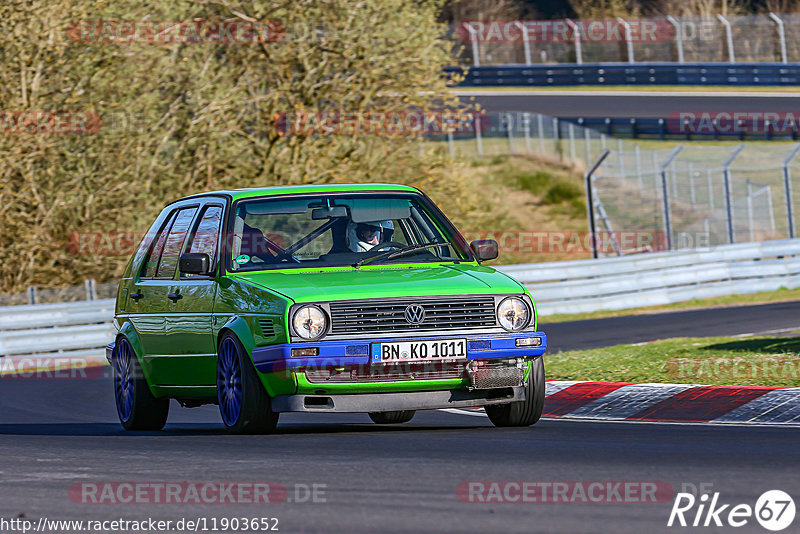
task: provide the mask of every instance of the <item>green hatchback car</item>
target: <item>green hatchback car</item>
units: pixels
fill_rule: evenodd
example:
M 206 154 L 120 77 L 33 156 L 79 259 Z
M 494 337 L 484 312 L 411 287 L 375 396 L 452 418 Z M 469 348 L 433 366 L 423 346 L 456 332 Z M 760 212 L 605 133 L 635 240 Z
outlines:
M 225 428 L 234 433 L 267 433 L 275 429 L 280 412 L 366 412 L 376 424 L 407 423 L 417 410 L 483 406 L 496 426 L 528 426 L 539 420 L 544 403 L 546 335 L 536 331 L 536 308 L 524 285 L 481 262 L 498 257 L 497 242 L 488 239 L 468 243 L 433 202 L 417 189 L 402 185 L 366 184 L 280 187 L 221 191 L 190 196 L 169 204 L 156 219 L 127 266 L 118 290 L 115 318 L 118 334 L 106 353 L 113 368 L 116 405 L 121 424 L 128 430 L 159 430 L 166 424 L 171 398 L 186 407 L 217 403 Z

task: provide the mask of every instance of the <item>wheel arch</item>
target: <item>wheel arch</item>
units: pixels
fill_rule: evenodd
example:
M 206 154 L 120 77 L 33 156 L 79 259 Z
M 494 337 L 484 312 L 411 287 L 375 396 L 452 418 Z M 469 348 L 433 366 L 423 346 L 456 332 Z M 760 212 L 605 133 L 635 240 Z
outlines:
M 240 316 L 234 316 L 221 327 L 217 334 L 216 345 L 219 354 L 220 343 L 226 334 L 230 334 L 237 338 L 246 353 L 248 359 L 261 383 L 268 395 L 272 397 L 276 396 L 276 390 L 264 374 L 257 370 L 253 364 L 252 356 L 253 350 L 256 345 L 251 326 L 245 318 Z
M 120 339 L 124 338 L 130 345 L 133 350 L 139 364 L 143 372 L 144 377 L 149 389 L 154 396 L 158 397 L 152 386 L 151 373 L 152 370 L 148 362 L 144 357 L 145 353 L 140 337 L 133 324 L 129 321 L 124 321 L 121 326 L 115 338 L 115 342 L 119 343 Z

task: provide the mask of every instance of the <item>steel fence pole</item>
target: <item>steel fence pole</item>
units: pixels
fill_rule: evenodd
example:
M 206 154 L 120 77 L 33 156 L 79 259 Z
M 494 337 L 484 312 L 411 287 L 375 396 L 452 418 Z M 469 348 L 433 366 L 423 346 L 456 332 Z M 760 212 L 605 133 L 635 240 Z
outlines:
M 634 54 L 632 34 L 631 28 L 630 24 L 621 17 L 617 17 L 617 21 L 623 26 L 625 33 L 625 37 L 627 48 L 627 61 L 630 65 L 635 62 L 634 58 Z
M 573 39 L 576 57 L 576 64 L 583 64 L 582 49 L 582 44 L 579 26 L 575 22 L 570 19 L 565 19 L 566 23 L 572 29 L 573 33 Z
M 588 128 L 584 128 L 584 133 L 586 152 L 586 160 L 587 166 L 591 159 L 591 133 Z
M 543 121 L 543 117 L 541 114 L 537 114 L 537 124 L 539 139 L 540 154 L 543 155 L 545 154 L 544 140 Z
M 527 26 L 520 21 L 515 21 L 514 24 L 521 30 L 523 38 L 524 53 L 526 65 L 532 65 L 531 53 L 530 42 L 528 38 L 528 30 Z
M 482 129 L 482 120 L 480 119 L 481 114 L 476 115 L 474 120 L 475 130 L 475 135 L 477 150 L 479 156 L 483 156 Z
M 587 204 L 587 212 L 593 258 L 597 260 L 598 256 L 596 237 L 596 227 L 594 213 L 594 198 L 592 181 L 593 175 L 610 153 L 606 148 L 587 171 L 584 177 L 585 181 Z
M 531 135 L 530 128 L 530 112 L 523 112 L 523 120 L 525 140 L 526 149 L 529 154 L 532 152 L 531 149 L 530 139 Z
M 684 148 L 683 146 L 677 146 L 662 164 L 660 170 L 662 198 L 662 214 L 664 226 L 664 231 L 667 242 L 667 250 L 672 250 L 674 245 L 673 241 L 671 216 L 669 194 L 667 180 L 667 168 L 672 164 L 674 160 Z
M 744 145 L 738 145 L 723 164 L 723 185 L 727 224 L 727 230 L 729 243 L 731 244 L 735 243 L 735 235 L 733 214 L 732 196 L 730 178 L 730 166 L 744 148 Z
M 793 203 L 791 177 L 789 166 L 794 157 L 800 152 L 800 143 L 798 143 L 791 151 L 783 161 L 784 192 L 786 203 L 789 238 L 795 238 L 795 230 L 793 212 Z
M 780 51 L 781 53 L 781 60 L 784 64 L 788 63 L 787 55 L 787 51 L 785 31 L 784 22 L 779 16 L 772 12 L 767 15 L 776 23 L 778 30 Z
M 712 171 L 710 167 L 707 170 L 708 193 L 709 203 L 711 208 L 713 209 L 715 208 L 713 188 L 713 184 Z
M 640 192 L 643 189 L 642 170 L 641 154 L 639 145 L 637 143 L 634 148 L 635 154 L 635 162 L 637 178 L 638 185 Z
M 678 59 L 678 63 L 684 63 L 684 54 L 682 34 L 682 28 L 679 22 L 675 18 L 671 16 L 667 16 L 666 19 L 670 24 L 672 24 L 675 30 L 675 39 L 677 51 Z
M 468 31 L 470 35 L 470 40 L 472 45 L 473 65 L 479 68 L 480 64 L 480 58 L 479 41 L 477 36 L 478 30 L 472 26 L 472 24 L 468 22 L 461 23 Z
M 512 132 L 513 126 L 512 117 L 511 113 L 506 113 L 506 121 L 507 135 L 509 147 L 509 152 L 512 156 L 514 154 L 513 137 L 513 130 Z
M 730 62 L 735 64 L 734 43 L 733 45 L 732 28 L 730 23 L 722 14 L 717 14 L 718 20 L 725 26 L 726 32 L 726 39 L 728 51 L 729 61 Z
M 577 158 L 576 153 L 575 141 L 574 126 L 573 122 L 568 122 L 568 131 L 570 146 L 570 157 L 573 165 Z
M 748 221 L 749 230 L 750 242 L 754 242 L 755 240 L 754 219 L 752 197 L 752 181 L 748 179 L 746 180 L 747 190 L 747 199 Z

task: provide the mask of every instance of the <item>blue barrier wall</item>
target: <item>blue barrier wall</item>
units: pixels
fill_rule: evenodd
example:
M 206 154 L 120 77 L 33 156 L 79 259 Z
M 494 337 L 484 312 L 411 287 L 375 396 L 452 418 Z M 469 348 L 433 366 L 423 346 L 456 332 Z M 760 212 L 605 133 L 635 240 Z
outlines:
M 747 64 L 715 63 L 663 63 L 641 64 L 615 63 L 594 63 L 596 64 L 522 65 L 468 67 L 447 67 L 446 72 L 451 73 L 467 69 L 466 77 L 459 85 L 476 87 L 509 86 L 555 86 L 578 85 L 754 85 L 773 86 L 800 85 L 800 63 L 755 63 Z

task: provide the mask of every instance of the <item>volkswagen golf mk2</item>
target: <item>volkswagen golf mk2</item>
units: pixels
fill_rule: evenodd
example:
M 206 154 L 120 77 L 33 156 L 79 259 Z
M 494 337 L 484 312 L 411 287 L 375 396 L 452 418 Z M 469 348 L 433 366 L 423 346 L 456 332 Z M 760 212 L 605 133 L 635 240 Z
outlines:
M 536 331 L 536 309 L 525 286 L 481 262 L 498 257 L 497 242 L 482 239 L 469 244 L 435 204 L 419 190 L 408 186 L 371 184 L 279 187 L 205 193 L 173 201 L 158 216 L 126 268 L 119 287 L 115 317 L 118 334 L 106 353 L 113 368 L 116 405 L 121 424 L 128 430 L 158 430 L 166 424 L 171 398 L 187 408 L 215 402 L 227 430 L 238 433 L 267 433 L 275 429 L 280 412 L 366 412 L 376 424 L 402 423 L 411 420 L 416 410 L 482 406 L 496 426 L 528 426 L 538 421 L 543 407 L 545 334 Z

